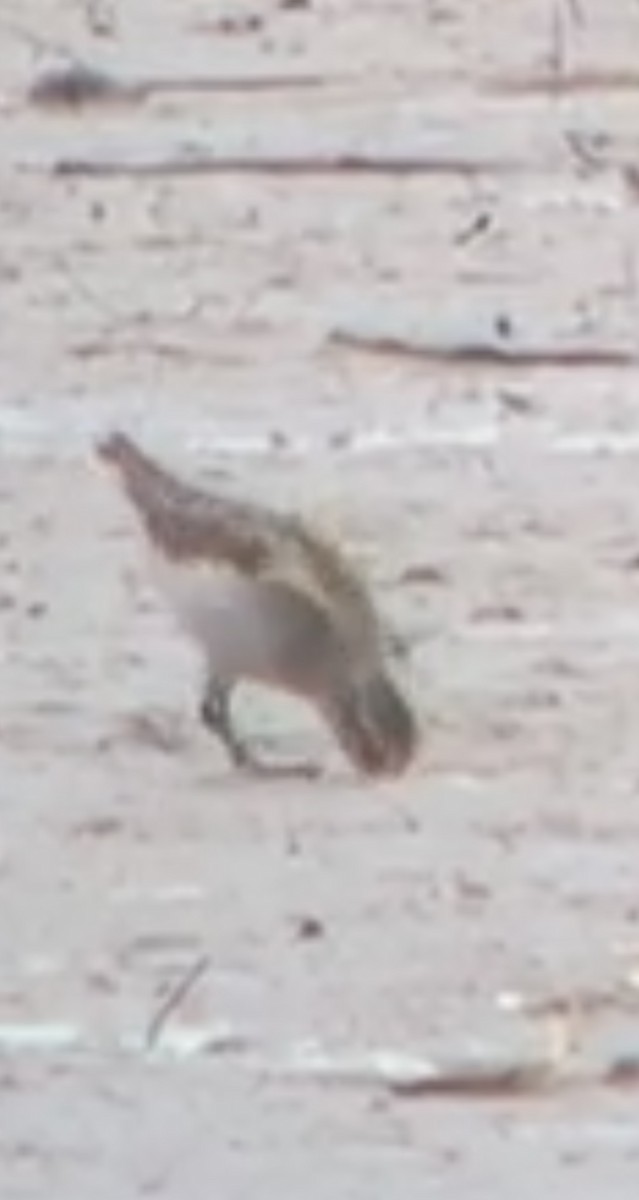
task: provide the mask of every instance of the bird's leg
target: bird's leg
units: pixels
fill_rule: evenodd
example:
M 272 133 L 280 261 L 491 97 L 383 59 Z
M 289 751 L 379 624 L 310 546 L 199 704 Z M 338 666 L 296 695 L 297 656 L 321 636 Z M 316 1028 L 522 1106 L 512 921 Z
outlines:
M 231 715 L 230 703 L 231 687 L 213 678 L 208 678 L 205 693 L 200 709 L 200 715 L 203 723 L 223 744 L 235 766 L 241 769 L 251 768 L 253 764 L 252 756 L 248 748 L 235 731 Z
M 207 681 L 206 690 L 200 709 L 201 721 L 223 743 L 234 765 L 239 769 L 258 776 L 277 777 L 293 776 L 311 778 L 319 774 L 318 769 L 311 763 L 272 764 L 265 762 L 255 755 L 237 733 L 233 724 L 230 706 L 231 687 L 211 676 Z

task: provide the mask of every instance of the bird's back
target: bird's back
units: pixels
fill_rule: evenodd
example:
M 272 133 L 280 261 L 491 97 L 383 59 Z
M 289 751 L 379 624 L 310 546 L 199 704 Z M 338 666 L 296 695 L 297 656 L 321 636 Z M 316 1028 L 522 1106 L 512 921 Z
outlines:
M 250 579 L 284 583 L 304 594 L 327 613 L 348 645 L 360 645 L 363 652 L 375 650 L 378 640 L 378 622 L 369 594 L 357 573 L 336 547 L 314 533 L 297 516 L 281 514 L 259 504 L 242 501 L 184 483 L 143 451 L 127 434 L 115 432 L 97 446 L 101 457 L 117 467 L 126 493 L 141 518 L 153 547 L 170 560 L 185 565 L 190 562 L 231 567 Z

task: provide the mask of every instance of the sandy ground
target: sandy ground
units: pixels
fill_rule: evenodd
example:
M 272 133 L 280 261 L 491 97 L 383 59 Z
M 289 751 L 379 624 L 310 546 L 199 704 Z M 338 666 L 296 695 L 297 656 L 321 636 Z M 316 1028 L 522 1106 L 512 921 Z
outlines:
M 217 5 L 5 2 L 0 23 L 0 216 L 0 621 L 2 627 L 0 893 L 0 1197 L 127 1198 L 378 1200 L 386 1197 L 636 1197 L 639 1172 L 636 1090 L 603 1083 L 616 1054 L 636 1054 L 639 1001 L 639 738 L 639 388 L 636 333 L 638 208 L 626 169 L 636 157 L 639 95 L 614 72 L 635 70 L 639 8 L 630 2 L 338 3 Z M 403 670 L 424 721 L 424 752 L 409 777 L 375 788 L 354 779 L 309 713 L 261 694 L 244 697 L 242 719 L 277 752 L 308 752 L 327 763 L 327 777 L 312 785 L 249 783 L 235 776 L 196 722 L 197 666 L 150 586 L 126 508 L 89 449 L 95 433 L 119 422 L 190 474 L 314 514 L 361 558 L 389 620 L 411 648 Z M 141 104 L 52 113 L 24 101 L 33 75 L 64 49 L 127 77 L 270 71 L 321 76 L 319 85 L 259 95 L 158 92 Z M 454 164 L 405 176 L 392 171 L 76 177 L 51 173 L 59 158 L 130 164 L 188 147 L 235 155 L 430 154 Z M 541 1095 L 396 1096 L 383 1076 L 418 1057 L 526 1061 L 550 1049 L 547 1011 L 568 1010 L 573 1043 Z M 421 339 L 432 345 L 507 343 L 513 362 L 436 362 L 419 356 L 372 353 L 354 343 L 378 335 Z M 597 69 L 599 84 L 561 94 L 507 94 L 494 81 Z M 162 1004 L 194 970 L 193 986 L 162 1023 Z M 591 363 L 551 361 L 556 351 L 577 345 L 593 354 Z

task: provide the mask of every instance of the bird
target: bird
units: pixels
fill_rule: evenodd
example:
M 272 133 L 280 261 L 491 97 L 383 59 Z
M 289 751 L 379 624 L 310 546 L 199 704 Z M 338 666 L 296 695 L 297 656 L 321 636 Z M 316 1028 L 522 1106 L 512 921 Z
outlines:
M 401 775 L 413 760 L 420 740 L 415 708 L 390 671 L 388 649 L 370 590 L 338 547 L 317 533 L 300 516 L 188 483 L 159 462 L 126 433 L 116 429 L 96 440 L 96 452 L 115 472 L 145 534 L 158 580 L 185 631 L 197 644 L 205 662 L 204 686 L 198 711 L 202 722 L 224 747 L 233 767 L 256 774 L 319 774 L 316 764 L 266 763 L 238 731 L 230 705 L 236 685 L 248 682 L 265 684 L 309 702 L 328 726 L 347 760 L 360 775 L 370 778 Z

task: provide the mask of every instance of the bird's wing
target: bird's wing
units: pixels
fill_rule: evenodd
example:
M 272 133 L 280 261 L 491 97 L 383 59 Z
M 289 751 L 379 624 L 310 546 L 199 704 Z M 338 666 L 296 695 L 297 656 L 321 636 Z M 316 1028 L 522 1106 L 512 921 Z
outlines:
M 137 510 L 153 543 L 175 560 L 201 559 L 230 564 L 242 573 L 295 587 L 323 610 L 351 648 L 359 647 L 366 653 L 377 650 L 380 639 L 377 617 L 367 588 L 336 546 L 310 532 L 301 519 L 279 514 L 261 506 L 213 494 L 182 482 L 139 448 L 127 434 L 114 433 L 98 447 L 101 456 L 118 468 L 127 494 Z
M 334 544 L 311 533 L 302 521 L 291 518 L 287 521 L 288 542 L 287 549 L 270 568 L 269 573 L 296 586 L 324 609 L 352 648 L 359 646 L 372 649 L 379 645 L 380 635 L 378 618 L 368 589 L 359 574 Z

